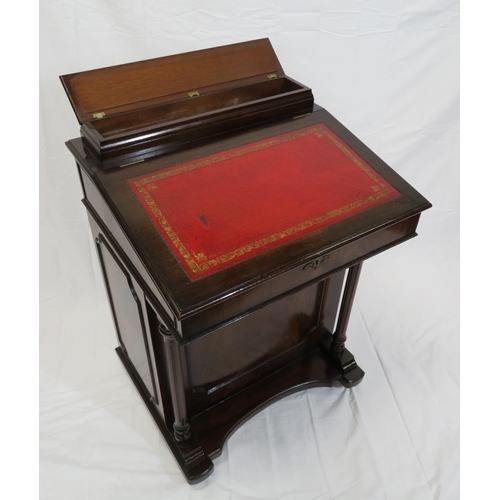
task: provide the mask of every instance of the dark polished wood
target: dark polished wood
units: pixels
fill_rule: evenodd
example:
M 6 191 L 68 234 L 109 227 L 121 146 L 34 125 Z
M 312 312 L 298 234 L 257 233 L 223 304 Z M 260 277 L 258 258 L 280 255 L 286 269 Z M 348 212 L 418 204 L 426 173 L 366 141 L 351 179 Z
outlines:
M 262 39 L 215 48 L 61 76 L 61 80 L 76 114 L 82 126 L 81 131 L 88 150 L 97 158 L 104 169 L 115 168 L 211 140 L 214 136 L 247 127 L 255 127 L 268 121 L 310 113 L 314 104 L 311 89 L 285 76 L 269 40 Z
M 167 363 L 168 377 L 170 385 L 174 418 L 173 428 L 174 432 L 174 436 L 177 441 L 187 441 L 191 436 L 190 426 L 188 419 L 184 389 L 183 376 L 184 373 L 183 366 L 182 354 L 179 346 L 168 329 L 164 324 L 160 323 L 159 328 L 159 333 L 163 336 Z
M 356 290 L 361 272 L 362 262 L 360 262 L 348 269 L 337 319 L 337 323 L 333 335 L 325 338 L 321 346 L 328 354 L 329 358 L 340 367 L 342 376 L 338 381 L 347 388 L 353 387 L 361 382 L 364 376 L 364 371 L 357 364 L 352 354 L 346 349 L 345 345 L 347 337 L 347 328 Z
M 362 264 L 361 262 L 349 269 L 345 286 L 344 294 L 341 305 L 335 331 L 333 335 L 332 344 L 333 352 L 338 355 L 343 351 L 345 347 L 347 327 L 357 286 L 362 268 Z
M 279 399 L 308 387 L 331 386 L 336 382 L 353 388 L 365 375 L 346 346 L 348 322 L 363 261 L 415 236 L 421 212 L 431 207 L 430 203 L 325 110 L 314 104 L 311 90 L 285 75 L 268 40 L 255 41 L 96 70 L 60 77 L 82 127 L 82 137 L 66 143 L 75 159 L 82 184 L 84 198 L 115 325 L 118 345 L 117 353 L 190 484 L 204 480 L 213 470 L 213 462 L 232 433 L 252 416 Z M 198 279 L 191 280 L 128 185 L 130 179 L 231 149 L 318 124 L 327 127 L 398 192 L 397 196 L 326 225 Z
M 122 246 L 133 248 L 140 254 L 145 278 L 153 277 L 155 284 L 174 314 L 183 319 L 182 330 L 186 329 L 187 337 L 199 334 L 196 313 L 210 309 L 214 326 L 235 315 L 226 308 L 233 302 L 245 301 L 245 309 L 259 304 L 264 296 L 260 290 L 257 298 L 252 292 L 264 273 L 268 276 L 265 287 L 269 289 L 264 298 L 273 298 L 278 294 L 301 285 L 337 269 L 349 267 L 353 261 L 373 255 L 414 236 L 420 212 L 431 205 L 371 151 L 361 147 L 359 141 L 325 110 L 318 109 L 311 114 L 296 120 L 287 120 L 261 128 L 223 137 L 217 142 L 164 156 L 154 158 L 142 163 L 111 171 L 102 170 L 98 161 L 87 152 L 81 139 L 74 139 L 67 144 L 80 166 L 87 198 Z M 293 240 L 286 244 L 197 281 L 191 282 L 173 254 L 165 250 L 165 242 L 126 183 L 128 179 L 174 165 L 317 123 L 325 123 L 402 194 L 398 197 L 306 235 L 299 240 Z M 329 253 L 331 257 L 316 265 L 304 267 Z M 223 297 L 234 291 L 229 300 L 223 299 L 216 305 L 214 298 Z

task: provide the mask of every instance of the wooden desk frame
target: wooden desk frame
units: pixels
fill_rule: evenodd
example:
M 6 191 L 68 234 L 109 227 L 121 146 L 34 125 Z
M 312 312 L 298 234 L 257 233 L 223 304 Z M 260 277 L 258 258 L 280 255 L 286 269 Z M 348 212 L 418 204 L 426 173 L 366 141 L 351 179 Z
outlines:
M 363 379 L 364 373 L 346 346 L 346 332 L 363 261 L 415 236 L 420 214 L 432 205 L 324 109 L 314 105 L 311 90 L 294 81 L 287 96 L 280 93 L 218 110 L 212 100 L 241 92 L 241 88 L 273 87 L 267 80 L 286 78 L 267 40 L 217 49 L 61 77 L 82 126 L 82 137 L 66 143 L 77 163 L 89 220 L 116 329 L 117 353 L 190 484 L 202 481 L 213 471 L 213 459 L 220 455 L 225 442 L 239 426 L 270 404 L 299 390 L 338 383 L 350 389 Z M 327 225 L 196 280 L 191 280 L 128 187 L 128 180 L 233 148 L 312 126 L 326 127 L 398 194 L 389 199 Z M 204 113 L 184 116 L 180 136 L 177 122 L 158 122 L 153 132 L 138 117 L 149 118 L 185 99 L 191 109 L 198 109 L 184 95 L 192 82 L 180 70 L 188 68 L 188 76 L 207 86 L 202 88 L 212 109 Z M 122 96 L 109 93 L 108 80 L 119 83 L 124 75 L 150 75 L 154 81 L 163 82 L 162 67 L 174 72 L 174 85 L 164 89 L 165 95 L 157 97 L 154 84 L 144 92 L 140 80 Z M 206 58 L 216 68 L 227 68 L 219 83 L 217 70 L 201 77 L 191 63 Z M 96 124 L 92 108 L 105 102 L 108 123 Z M 231 57 L 248 52 L 249 68 L 233 68 Z M 113 144 L 93 139 L 92 128 L 104 127 Z M 124 126 L 128 133 L 122 136 L 106 129 Z M 150 131 L 155 139 L 146 148 Z

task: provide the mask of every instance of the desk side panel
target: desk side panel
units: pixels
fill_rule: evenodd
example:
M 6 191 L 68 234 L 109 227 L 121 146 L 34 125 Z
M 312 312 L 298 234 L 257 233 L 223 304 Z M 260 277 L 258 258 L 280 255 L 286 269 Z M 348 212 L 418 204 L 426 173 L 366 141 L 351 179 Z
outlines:
M 90 213 L 89 220 L 96 247 L 97 252 L 112 314 L 119 346 L 129 365 L 129 369 L 133 370 L 136 379 L 140 381 L 140 390 L 153 405 L 154 409 L 164 421 L 171 416 L 170 397 L 165 398 L 163 387 L 165 383 L 164 378 L 158 371 L 158 346 L 154 343 L 159 335 L 158 331 L 151 329 L 152 310 L 141 287 L 123 261 L 118 255 L 117 250 L 107 239 L 103 234 Z

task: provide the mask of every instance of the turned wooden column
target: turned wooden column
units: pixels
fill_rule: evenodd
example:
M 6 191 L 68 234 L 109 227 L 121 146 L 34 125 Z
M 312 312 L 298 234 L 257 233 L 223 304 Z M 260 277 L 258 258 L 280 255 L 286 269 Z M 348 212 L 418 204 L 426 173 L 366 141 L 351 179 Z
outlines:
M 160 323 L 159 330 L 163 337 L 167 361 L 167 368 L 174 415 L 174 425 L 173 423 L 174 436 L 177 441 L 185 441 L 189 439 L 191 435 L 191 429 L 187 418 L 186 403 L 184 391 L 182 359 L 180 349 L 171 332 L 164 324 Z
M 339 380 L 341 384 L 347 387 L 352 387 L 360 383 L 364 376 L 364 371 L 358 366 L 354 357 L 350 351 L 345 347 L 347 327 L 362 266 L 361 262 L 349 268 L 342 297 L 335 330 L 333 334 L 324 346 L 324 348 L 331 360 L 337 364 L 341 370 L 342 376 Z
M 333 335 L 333 340 L 332 349 L 334 354 L 340 356 L 345 347 L 347 328 L 356 290 L 360 275 L 362 266 L 362 262 L 361 262 L 349 268 L 343 294 L 338 317 L 336 329 Z

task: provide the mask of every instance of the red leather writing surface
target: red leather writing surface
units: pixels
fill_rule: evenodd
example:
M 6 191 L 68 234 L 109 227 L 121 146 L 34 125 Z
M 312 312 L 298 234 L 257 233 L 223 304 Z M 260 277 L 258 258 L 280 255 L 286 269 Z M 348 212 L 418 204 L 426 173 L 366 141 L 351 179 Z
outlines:
M 394 197 L 400 194 L 382 178 L 324 125 L 319 124 L 249 144 L 129 180 L 130 187 L 191 279 L 197 279 L 253 256 Z

